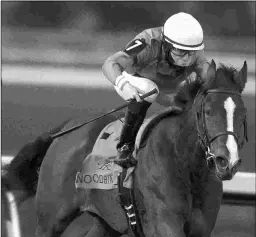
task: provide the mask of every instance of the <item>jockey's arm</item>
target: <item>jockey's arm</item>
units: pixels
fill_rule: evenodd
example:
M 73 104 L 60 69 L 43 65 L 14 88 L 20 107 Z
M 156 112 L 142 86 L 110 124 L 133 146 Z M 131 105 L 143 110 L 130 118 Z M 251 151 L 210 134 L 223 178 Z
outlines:
M 116 78 L 122 74 L 122 72 L 130 68 L 132 68 L 133 63 L 133 59 L 129 55 L 122 51 L 118 51 L 118 52 L 114 54 L 107 58 L 103 65 L 102 70 L 105 77 L 114 85 L 115 85 Z
M 107 58 L 103 65 L 102 69 L 104 75 L 111 83 L 115 85 L 116 79 L 125 71 L 130 74 L 132 75 L 134 74 L 136 70 L 134 66 L 142 61 L 149 59 L 151 52 L 151 47 L 146 43 L 145 39 L 139 39 L 141 35 L 137 35 L 135 39 L 128 43 L 124 49 L 119 51 Z

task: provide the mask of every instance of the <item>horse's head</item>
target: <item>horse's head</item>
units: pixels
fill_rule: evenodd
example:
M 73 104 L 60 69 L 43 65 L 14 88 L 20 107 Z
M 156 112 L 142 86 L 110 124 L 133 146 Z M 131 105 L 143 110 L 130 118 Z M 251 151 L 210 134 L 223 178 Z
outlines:
M 193 103 L 192 111 L 195 113 L 198 137 L 198 140 L 201 146 L 205 151 L 208 167 L 215 170 L 217 177 L 222 180 L 228 180 L 232 178 L 237 171 L 241 163 L 241 160 L 239 156 L 239 151 L 243 146 L 245 140 L 247 140 L 246 113 L 246 109 L 242 100 L 241 95 L 247 80 L 247 65 L 245 61 L 242 68 L 239 72 L 233 68 L 222 65 L 216 70 L 216 65 L 213 59 L 208 69 L 207 76 L 201 80 L 197 79 L 188 86 L 186 88 L 186 97 L 183 96 L 183 100 L 187 97 L 184 101 L 189 101 L 188 96 L 189 94 Z

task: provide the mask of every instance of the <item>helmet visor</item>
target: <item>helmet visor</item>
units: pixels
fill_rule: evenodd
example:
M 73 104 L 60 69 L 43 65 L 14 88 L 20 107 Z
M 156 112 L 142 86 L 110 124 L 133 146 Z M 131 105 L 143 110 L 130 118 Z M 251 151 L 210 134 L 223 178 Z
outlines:
M 176 48 L 170 43 L 164 40 L 163 44 L 163 48 L 166 55 L 167 60 L 171 62 L 175 65 L 183 67 L 187 67 L 191 65 L 196 61 L 197 55 L 196 51 L 187 50 L 183 50 Z
M 192 56 L 196 54 L 196 51 L 189 50 L 185 50 L 179 49 L 174 47 L 173 44 L 170 43 L 165 40 L 164 40 L 163 44 L 164 50 L 167 53 L 171 53 L 178 57 Z

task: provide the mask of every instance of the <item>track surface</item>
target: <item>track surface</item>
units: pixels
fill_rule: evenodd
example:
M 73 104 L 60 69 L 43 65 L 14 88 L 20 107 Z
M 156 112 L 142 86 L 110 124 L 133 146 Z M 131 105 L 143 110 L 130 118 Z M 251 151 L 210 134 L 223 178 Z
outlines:
M 106 112 L 124 103 L 115 93 L 98 68 L 91 69 L 87 68 L 83 70 L 79 69 L 60 69 L 45 67 L 35 67 L 13 66 L 3 65 L 2 80 L 2 155 L 15 155 L 18 150 L 29 140 L 33 139 L 40 133 L 45 131 L 67 119 L 76 116 L 88 114 L 88 120 L 96 116 L 102 112 Z M 214 231 L 213 237 L 229 236 L 236 237 L 250 237 L 255 236 L 255 207 L 240 207 L 223 205 Z M 249 76 L 249 82 L 244 95 L 244 99 L 248 112 L 248 129 L 250 142 L 244 148 L 241 154 L 243 161 L 243 165 L 240 171 L 255 172 L 255 81 L 254 83 L 255 76 Z M 22 232 L 24 237 L 33 237 L 35 228 L 35 211 L 33 205 L 33 199 L 28 200 L 20 207 Z M 162 108 L 154 104 L 148 113 L 150 114 Z M 77 225 L 83 220 L 76 220 Z

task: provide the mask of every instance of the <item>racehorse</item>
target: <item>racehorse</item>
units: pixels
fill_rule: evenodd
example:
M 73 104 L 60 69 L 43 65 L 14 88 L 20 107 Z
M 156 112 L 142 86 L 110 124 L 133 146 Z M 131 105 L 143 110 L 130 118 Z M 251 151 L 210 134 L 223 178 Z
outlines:
M 171 113 L 152 127 L 136 155 L 137 164 L 133 176 L 133 192 L 137 216 L 140 221 L 140 231 L 139 236 L 150 236 L 201 237 L 210 236 L 216 221 L 222 198 L 222 181 L 232 179 L 241 164 L 239 152 L 247 138 L 246 121 L 246 110 L 241 95 L 247 81 L 247 66 L 246 61 L 240 71 L 222 64 L 216 70 L 216 63 L 212 60 L 205 78 L 198 77 L 194 80 L 188 79 L 178 90 L 175 97 L 175 102 L 184 108 L 182 113 Z M 126 218 L 125 213 L 117 199 L 118 194 L 117 190 L 99 190 L 95 189 L 76 191 L 74 184 L 76 173 L 80 168 L 85 157 L 90 153 L 99 133 L 108 124 L 115 120 L 109 116 L 56 139 L 52 142 L 46 139 L 48 143 L 42 150 L 43 156 L 39 153 L 34 158 L 33 173 L 40 167 L 36 195 L 36 203 L 38 223 L 36 237 L 56 237 L 61 235 L 72 221 L 79 216 L 84 216 L 85 236 L 89 237 L 133 235 Z M 68 129 L 77 124 L 77 121 L 70 121 L 59 129 L 62 131 Z M 37 175 L 25 178 L 35 182 Z M 19 170 L 19 165 L 9 170 Z M 94 217 L 93 224 L 90 216 Z

